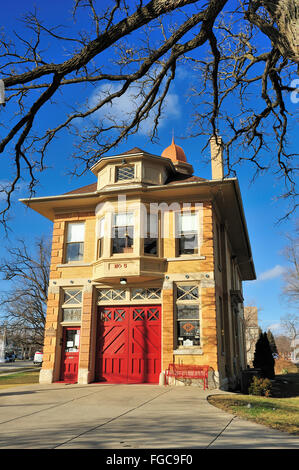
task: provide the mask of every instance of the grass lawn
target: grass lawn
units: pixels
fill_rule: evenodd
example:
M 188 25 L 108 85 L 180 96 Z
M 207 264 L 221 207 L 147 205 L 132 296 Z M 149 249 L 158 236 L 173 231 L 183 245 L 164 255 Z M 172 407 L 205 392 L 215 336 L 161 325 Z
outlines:
M 276 375 L 275 380 L 276 387 L 275 391 L 275 395 L 269 398 L 244 394 L 234 394 L 236 393 L 221 395 L 213 395 L 208 398 L 209 403 L 228 412 L 234 414 L 243 419 L 248 419 L 278 430 L 287 432 L 295 435 L 299 435 L 299 373 L 291 373 L 290 374 Z
M 19 385 L 30 384 L 37 384 L 39 381 L 39 375 L 40 369 L 32 371 L 17 372 L 9 375 L 0 375 L 0 389 L 17 386 Z

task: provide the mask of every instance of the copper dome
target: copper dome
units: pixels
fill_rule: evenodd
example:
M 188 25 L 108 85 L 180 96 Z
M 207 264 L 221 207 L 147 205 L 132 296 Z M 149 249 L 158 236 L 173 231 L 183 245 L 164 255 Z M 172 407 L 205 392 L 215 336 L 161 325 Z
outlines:
M 180 161 L 183 162 L 187 162 L 186 156 L 184 150 L 179 146 L 175 144 L 174 139 L 175 138 L 172 138 L 172 142 L 170 146 L 169 146 L 162 152 L 162 156 L 170 159 L 174 162 Z

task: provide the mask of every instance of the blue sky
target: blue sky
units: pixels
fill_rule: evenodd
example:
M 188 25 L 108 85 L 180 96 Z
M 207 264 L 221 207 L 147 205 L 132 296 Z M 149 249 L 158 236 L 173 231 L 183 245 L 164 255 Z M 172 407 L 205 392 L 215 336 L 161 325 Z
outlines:
M 284 234 L 294 230 L 294 219 L 277 224 L 278 219 L 287 212 L 287 202 L 276 199 L 282 189 L 282 182 L 269 173 L 262 174 L 251 184 L 254 169 L 249 166 L 239 167 L 237 171 L 257 275 L 257 280 L 244 282 L 245 305 L 256 305 L 259 309 L 259 323 L 264 330 L 270 328 L 275 334 L 281 317 L 290 311 L 281 294 L 283 272 L 286 266 L 282 251 L 286 243 Z M 142 127 L 140 132 L 118 147 L 115 152 L 111 151 L 109 155 L 116 154 L 137 146 L 158 155 L 170 144 L 173 131 L 177 144 L 183 147 L 189 162 L 193 165 L 195 174 L 207 178 L 211 177 L 210 164 L 206 162 L 209 152 L 209 146 L 203 151 L 206 141 L 203 137 L 185 139 L 187 118 L 191 113 L 191 106 L 185 101 L 186 81 L 191 79 L 182 67 L 177 74 L 177 80 L 171 89 L 167 104 L 167 117 L 162 120 L 159 130 L 159 141 L 155 144 L 151 143 L 146 135 L 147 123 Z M 58 195 L 95 181 L 94 175 L 90 172 L 79 178 L 71 178 L 68 174 L 73 162 L 70 157 L 73 145 L 72 137 L 62 133 L 50 148 L 47 158 L 48 171 L 40 174 L 40 183 L 35 196 Z M 19 185 L 19 191 L 14 195 L 13 205 L 10 215 L 10 231 L 7 237 L 2 230 L 0 234 L 0 259 L 6 254 L 5 246 L 14 244 L 18 238 L 26 239 L 29 243 L 41 234 L 52 236 L 52 223 L 33 211 L 25 208 L 17 199 L 27 197 L 26 181 Z M 21 25 L 15 21 L 24 9 L 24 3 L 28 9 L 35 3 L 31 0 L 24 2 L 18 1 L 8 3 L 2 13 L 2 24 L 9 29 L 14 28 L 20 31 Z M 56 20 L 62 7 L 60 1 L 53 0 L 50 7 L 48 2 L 41 2 L 41 16 L 46 15 L 49 23 Z M 53 105 L 40 113 L 39 122 L 40 127 L 51 126 L 55 121 L 59 110 Z M 11 180 L 11 169 L 0 155 L 0 181 Z M 81 89 L 78 93 L 77 99 L 92 99 L 93 93 Z M 115 112 L 121 112 L 130 104 L 124 100 L 115 107 Z M 298 133 L 294 132 L 291 137 L 293 149 L 298 147 Z M 68 24 L 65 13 L 61 11 L 61 22 Z M 0 290 L 8 289 L 7 283 L 0 281 Z M 64 8 L 72 3 L 68 0 L 64 3 Z M 65 93 L 73 93 L 72 89 Z

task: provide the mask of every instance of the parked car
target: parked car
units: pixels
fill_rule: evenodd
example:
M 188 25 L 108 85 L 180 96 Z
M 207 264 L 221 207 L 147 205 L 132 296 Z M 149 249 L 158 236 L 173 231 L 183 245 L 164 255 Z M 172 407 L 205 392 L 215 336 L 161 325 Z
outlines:
M 43 357 L 43 353 L 41 352 L 36 352 L 33 359 L 33 363 L 36 365 L 42 365 Z

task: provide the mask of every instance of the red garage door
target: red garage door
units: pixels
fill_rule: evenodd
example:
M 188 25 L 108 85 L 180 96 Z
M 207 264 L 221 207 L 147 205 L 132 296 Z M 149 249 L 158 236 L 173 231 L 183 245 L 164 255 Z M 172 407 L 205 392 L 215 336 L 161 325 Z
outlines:
M 138 306 L 130 307 L 126 306 L 124 307 L 99 307 L 98 335 L 97 356 L 97 380 L 118 383 L 158 383 L 161 369 L 161 306 Z

